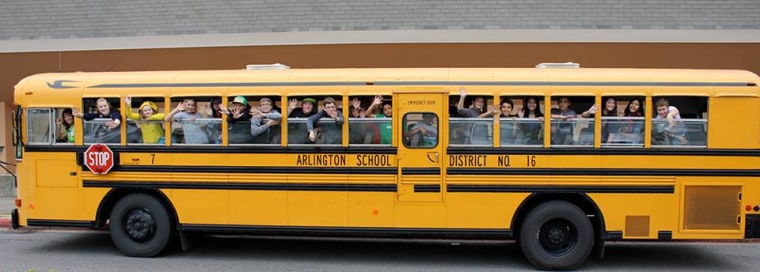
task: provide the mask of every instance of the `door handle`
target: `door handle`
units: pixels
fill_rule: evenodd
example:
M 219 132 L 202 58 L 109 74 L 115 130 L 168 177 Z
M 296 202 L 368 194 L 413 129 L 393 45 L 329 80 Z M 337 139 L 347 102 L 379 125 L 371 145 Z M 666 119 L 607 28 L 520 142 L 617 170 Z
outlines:
M 439 161 L 439 153 L 437 152 L 428 152 L 427 155 L 427 159 L 432 163 L 436 165 L 438 165 Z
M 70 174 L 68 175 L 72 176 L 76 176 L 77 174 L 77 173 L 73 171 L 68 173 Z

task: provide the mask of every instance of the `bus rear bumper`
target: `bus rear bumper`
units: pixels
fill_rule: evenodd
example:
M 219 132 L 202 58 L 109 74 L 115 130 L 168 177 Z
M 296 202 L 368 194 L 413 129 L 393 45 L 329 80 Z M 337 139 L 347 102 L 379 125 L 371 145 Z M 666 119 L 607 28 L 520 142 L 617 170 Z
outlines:
M 11 214 L 11 227 L 12 229 L 16 229 L 20 227 L 18 209 L 13 209 L 12 213 Z
M 760 215 L 758 214 L 747 214 L 745 220 L 745 238 L 760 238 Z

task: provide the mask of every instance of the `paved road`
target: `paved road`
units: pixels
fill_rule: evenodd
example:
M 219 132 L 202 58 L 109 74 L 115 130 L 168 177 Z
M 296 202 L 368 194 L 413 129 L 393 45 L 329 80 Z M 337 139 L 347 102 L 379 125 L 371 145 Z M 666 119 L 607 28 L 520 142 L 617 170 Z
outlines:
M 313 239 L 289 239 L 219 236 L 205 237 L 187 253 L 175 248 L 159 258 L 131 258 L 122 256 L 111 243 L 109 234 L 102 232 L 87 232 L 63 230 L 44 230 L 34 232 L 0 231 L 0 271 L 115 271 L 392 271 L 533 271 L 514 243 L 504 242 L 463 242 L 459 244 L 438 241 L 424 242 Z M 598 271 L 757 271 L 760 266 L 760 246 L 756 243 L 615 243 L 607 245 L 607 259 L 588 261 L 583 270 Z

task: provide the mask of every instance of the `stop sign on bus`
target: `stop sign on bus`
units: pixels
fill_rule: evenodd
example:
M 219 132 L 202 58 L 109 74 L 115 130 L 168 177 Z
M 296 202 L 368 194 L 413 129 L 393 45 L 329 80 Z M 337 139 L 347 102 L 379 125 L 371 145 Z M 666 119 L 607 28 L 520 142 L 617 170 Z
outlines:
M 92 144 L 84 153 L 84 164 L 92 173 L 97 174 L 106 174 L 113 168 L 114 164 L 114 154 L 108 146 L 104 144 Z

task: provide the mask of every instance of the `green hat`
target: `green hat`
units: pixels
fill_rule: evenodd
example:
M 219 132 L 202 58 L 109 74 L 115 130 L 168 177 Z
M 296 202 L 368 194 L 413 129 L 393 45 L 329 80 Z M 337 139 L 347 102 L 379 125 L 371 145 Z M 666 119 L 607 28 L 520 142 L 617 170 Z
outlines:
M 316 105 L 316 100 L 312 98 L 305 98 L 304 100 L 303 98 L 303 103 L 313 103 L 311 104 Z
M 247 104 L 247 99 L 243 96 L 237 96 L 233 99 L 232 103 L 237 103 L 245 105 Z

